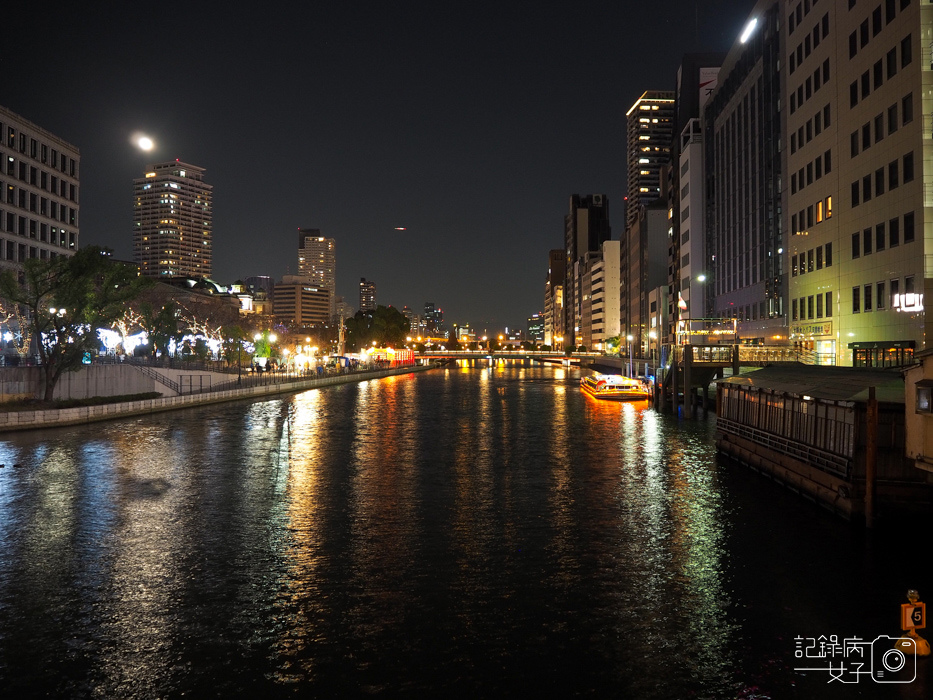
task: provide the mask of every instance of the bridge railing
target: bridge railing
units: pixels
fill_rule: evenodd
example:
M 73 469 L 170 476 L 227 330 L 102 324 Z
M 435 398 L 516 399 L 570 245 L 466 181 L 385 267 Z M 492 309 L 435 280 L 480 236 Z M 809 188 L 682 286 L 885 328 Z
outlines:
M 480 358 L 489 356 L 515 358 L 522 357 L 555 358 L 567 358 L 571 359 L 582 358 L 595 358 L 605 356 L 604 353 L 592 352 L 574 352 L 568 355 L 561 351 L 553 351 L 523 350 L 519 349 L 511 350 L 503 349 L 490 351 L 486 350 L 434 350 L 430 349 L 416 355 L 425 358 L 439 357 L 452 358 Z
M 733 345 L 691 345 L 694 364 L 728 364 L 732 362 Z M 683 362 L 685 354 L 685 346 L 675 346 L 673 349 L 673 357 L 679 362 Z

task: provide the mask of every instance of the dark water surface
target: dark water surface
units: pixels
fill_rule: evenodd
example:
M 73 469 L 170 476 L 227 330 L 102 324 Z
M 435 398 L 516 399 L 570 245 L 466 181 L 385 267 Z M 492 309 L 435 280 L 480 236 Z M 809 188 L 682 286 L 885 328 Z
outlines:
M 273 400 L 219 405 L 85 427 L 6 435 L 0 442 L 0 695 L 7 697 L 546 697 L 693 698 L 930 697 L 929 661 L 920 660 L 918 680 L 908 684 L 828 684 L 828 672 L 792 670 L 814 662 L 795 658 L 795 637 L 897 635 L 899 607 L 909 586 L 933 597 L 929 528 L 919 531 L 893 523 L 868 535 L 744 468 L 714 458 L 712 421 L 683 421 L 639 405 L 596 402 L 578 391 L 579 370 L 534 366 L 461 367 L 322 389 Z

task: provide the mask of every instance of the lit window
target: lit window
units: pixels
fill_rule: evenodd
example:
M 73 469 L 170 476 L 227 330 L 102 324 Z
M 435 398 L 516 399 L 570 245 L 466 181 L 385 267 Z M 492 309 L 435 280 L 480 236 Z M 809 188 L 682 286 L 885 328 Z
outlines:
M 933 383 L 928 380 L 922 380 L 916 384 L 916 413 L 933 413 L 933 386 L 929 386 Z

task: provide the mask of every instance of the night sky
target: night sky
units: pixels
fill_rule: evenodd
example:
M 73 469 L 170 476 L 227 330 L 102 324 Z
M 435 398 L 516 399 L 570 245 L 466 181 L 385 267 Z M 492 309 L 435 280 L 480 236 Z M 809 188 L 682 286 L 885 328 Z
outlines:
M 152 162 L 177 159 L 206 168 L 205 180 L 214 186 L 214 279 L 224 284 L 252 275 L 280 276 L 297 271 L 296 228 L 317 228 L 337 241 L 337 291 L 356 308 L 360 276 L 377 283 L 377 303 L 419 309 L 430 300 L 445 310 L 445 322 L 470 323 L 479 330 L 524 325 L 529 314 L 542 310 L 548 250 L 563 246 L 563 222 L 570 194 L 607 193 L 614 240 L 622 234 L 625 185 L 625 112 L 645 89 L 674 89 L 677 64 L 685 51 L 727 51 L 753 5 L 753 0 L 667 0 L 636 2 L 601 3 L 288 3 L 265 6 L 223 3 L 89 3 L 31 13 L 0 44 L 0 104 L 79 147 L 81 154 L 81 244 L 111 246 L 119 258 L 132 259 L 132 182 Z M 133 132 L 146 132 L 158 146 L 146 155 L 129 142 Z

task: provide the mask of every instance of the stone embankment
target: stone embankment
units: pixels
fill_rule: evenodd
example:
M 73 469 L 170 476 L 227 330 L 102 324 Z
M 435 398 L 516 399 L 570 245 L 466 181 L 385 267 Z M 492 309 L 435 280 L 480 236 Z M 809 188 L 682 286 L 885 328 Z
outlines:
M 61 409 L 0 412 L 0 432 L 78 425 L 88 423 L 230 401 L 254 399 L 277 394 L 294 393 L 324 386 L 357 382 L 427 370 L 433 366 L 407 366 L 401 367 L 333 375 L 320 378 L 304 378 L 262 385 L 135 401 Z

